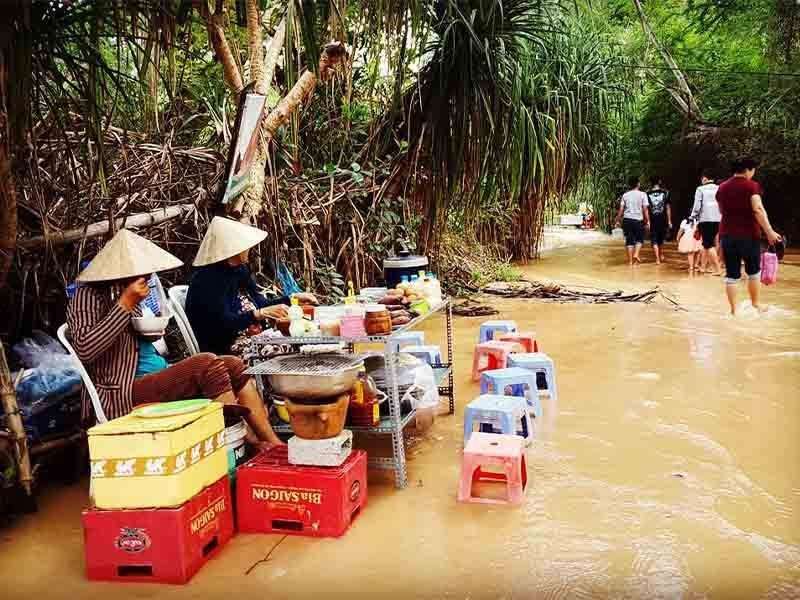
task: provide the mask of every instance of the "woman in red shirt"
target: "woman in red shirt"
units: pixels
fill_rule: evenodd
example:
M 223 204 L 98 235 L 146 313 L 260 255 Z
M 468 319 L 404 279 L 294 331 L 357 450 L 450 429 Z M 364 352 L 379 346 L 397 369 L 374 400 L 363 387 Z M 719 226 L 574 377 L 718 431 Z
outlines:
M 762 311 L 759 303 L 760 283 L 760 242 L 762 229 L 771 245 L 782 239 L 772 228 L 762 202 L 760 185 L 752 180 L 758 163 L 752 158 L 743 158 L 732 162 L 733 176 L 722 183 L 716 193 L 716 198 L 721 211 L 720 237 L 723 250 L 726 270 L 726 293 L 731 309 L 731 314 L 735 314 L 737 294 L 736 286 L 741 276 L 741 262 L 745 262 L 745 271 L 748 277 L 748 291 L 753 307 Z

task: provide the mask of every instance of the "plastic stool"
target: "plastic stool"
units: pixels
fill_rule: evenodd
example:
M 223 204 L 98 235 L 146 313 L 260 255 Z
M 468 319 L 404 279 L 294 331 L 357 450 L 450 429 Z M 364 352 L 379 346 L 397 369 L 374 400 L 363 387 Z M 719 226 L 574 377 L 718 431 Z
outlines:
M 489 320 L 480 325 L 479 342 L 480 343 L 493 340 L 495 332 L 500 332 L 509 333 L 517 331 L 517 326 L 515 321 L 509 320 Z
M 538 344 L 536 338 L 535 332 L 512 332 L 510 333 L 499 333 L 493 338 L 499 341 L 508 341 L 518 343 L 523 348 L 525 353 L 533 353 L 538 352 Z
M 418 331 L 411 331 L 396 334 L 391 337 L 389 342 L 392 346 L 394 352 L 398 352 L 402 349 L 408 346 L 421 345 L 425 345 L 424 332 Z
M 553 400 L 557 400 L 557 388 L 554 361 L 544 353 L 538 352 L 536 353 L 518 353 L 509 358 L 508 365 L 511 367 L 516 367 L 544 374 L 548 393 Z
M 442 364 L 441 352 L 440 347 L 431 345 L 424 346 L 418 345 L 420 346 L 406 346 L 402 348 L 402 353 L 409 354 L 423 360 L 430 365 L 438 365 Z
M 509 355 L 518 349 L 517 343 L 509 342 L 488 341 L 477 345 L 474 350 L 472 376 L 473 381 L 479 381 L 483 371 L 495 369 L 502 369 L 507 367 Z
M 519 397 L 486 394 L 480 396 L 467 405 L 464 414 L 464 443 L 467 444 L 477 423 L 480 432 L 495 434 L 517 435 L 523 438 L 528 445 L 532 439 L 533 427 L 526 400 Z
M 525 457 L 523 452 L 524 440 L 517 435 L 491 434 L 476 432 L 471 437 L 464 451 L 458 497 L 459 502 L 495 504 L 519 504 L 523 502 L 525 488 L 527 484 L 527 474 Z M 506 500 L 479 497 L 472 494 L 473 484 L 480 481 L 499 482 L 506 482 Z M 503 473 L 484 471 L 481 467 L 490 465 L 502 467 Z
M 526 398 L 529 407 L 537 418 L 542 417 L 542 408 L 539 399 L 535 372 L 521 368 L 507 368 L 484 371 L 481 375 L 480 394 L 508 395 Z M 511 394 L 505 394 L 505 389 L 511 386 Z M 524 389 L 527 384 L 528 392 Z

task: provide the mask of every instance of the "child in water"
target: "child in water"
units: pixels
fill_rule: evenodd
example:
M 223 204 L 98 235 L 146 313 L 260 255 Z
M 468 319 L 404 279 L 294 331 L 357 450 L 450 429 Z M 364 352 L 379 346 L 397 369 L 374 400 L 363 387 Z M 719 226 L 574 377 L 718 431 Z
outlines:
M 688 217 L 681 222 L 677 236 L 678 248 L 679 252 L 686 254 L 688 261 L 688 270 L 691 274 L 695 269 L 695 264 L 699 265 L 699 257 L 702 250 L 702 241 L 694 236 L 697 226 L 692 218 Z

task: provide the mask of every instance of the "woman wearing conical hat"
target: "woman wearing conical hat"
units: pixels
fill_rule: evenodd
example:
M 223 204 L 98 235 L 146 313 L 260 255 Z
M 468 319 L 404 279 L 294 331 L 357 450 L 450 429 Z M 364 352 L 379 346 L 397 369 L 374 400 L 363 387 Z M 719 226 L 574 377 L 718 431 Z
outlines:
M 107 418 L 111 419 L 126 415 L 138 404 L 204 397 L 228 404 L 237 404 L 248 409 L 249 439 L 250 443 L 272 445 L 280 442 L 268 423 L 263 401 L 250 377 L 244 374 L 245 366 L 239 358 L 201 353 L 170 366 L 153 364 L 146 345 L 133 327 L 133 318 L 142 316 L 140 304 L 149 294 L 148 279 L 152 273 L 176 268 L 183 264 L 180 260 L 142 237 L 123 229 L 106 244 L 77 279 L 80 285 L 68 308 L 67 324 L 73 347 L 94 383 Z M 88 395 L 84 390 L 83 405 L 84 420 L 90 420 L 92 408 Z M 146 357 L 148 366 L 142 369 Z
M 221 354 L 241 354 L 248 345 L 247 337 L 262 332 L 268 319 L 281 319 L 287 316 L 289 298 L 284 297 L 270 301 L 260 292 L 247 266 L 249 251 L 266 238 L 267 232 L 223 217 L 215 217 L 210 224 L 193 263 L 198 268 L 191 279 L 186 301 L 186 313 L 201 350 Z M 316 303 L 316 298 L 311 294 L 294 294 L 301 303 Z

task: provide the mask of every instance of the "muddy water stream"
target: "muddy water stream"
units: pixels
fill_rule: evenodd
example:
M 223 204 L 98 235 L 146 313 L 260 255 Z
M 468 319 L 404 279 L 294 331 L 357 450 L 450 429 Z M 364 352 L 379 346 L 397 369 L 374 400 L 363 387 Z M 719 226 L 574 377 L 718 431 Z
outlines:
M 522 329 L 535 330 L 542 349 L 556 361 L 559 396 L 556 403 L 545 398 L 545 415 L 528 455 L 529 487 L 521 509 L 455 503 L 462 443 L 461 412 L 478 390 L 469 380 L 472 350 L 480 319 L 455 319 L 457 415 L 439 418 L 430 431 L 412 438 L 409 450 L 409 488 L 400 492 L 378 474 L 370 479 L 369 504 L 343 539 L 328 540 L 275 536 L 238 536 L 185 587 L 91 584 L 84 580 L 79 512 L 85 501 L 85 487 L 54 488 L 43 496 L 41 511 L 0 532 L 0 573 L 4 575 L 2 598 L 74 597 L 79 598 L 392 598 L 761 598 L 769 600 L 800 598 L 800 259 L 782 267 L 780 283 L 763 294 L 770 309 L 762 317 L 746 312 L 736 319 L 727 318 L 721 280 L 710 276 L 688 277 L 678 255 L 670 252 L 668 265 L 645 264 L 630 271 L 618 244 L 597 243 L 592 246 L 555 251 L 525 270 L 528 277 L 632 291 L 659 285 L 687 309 L 679 312 L 667 303 L 594 305 L 545 303 L 531 300 L 493 300 L 504 318 L 514 318 Z M 425 326 L 435 344 L 440 323 Z

